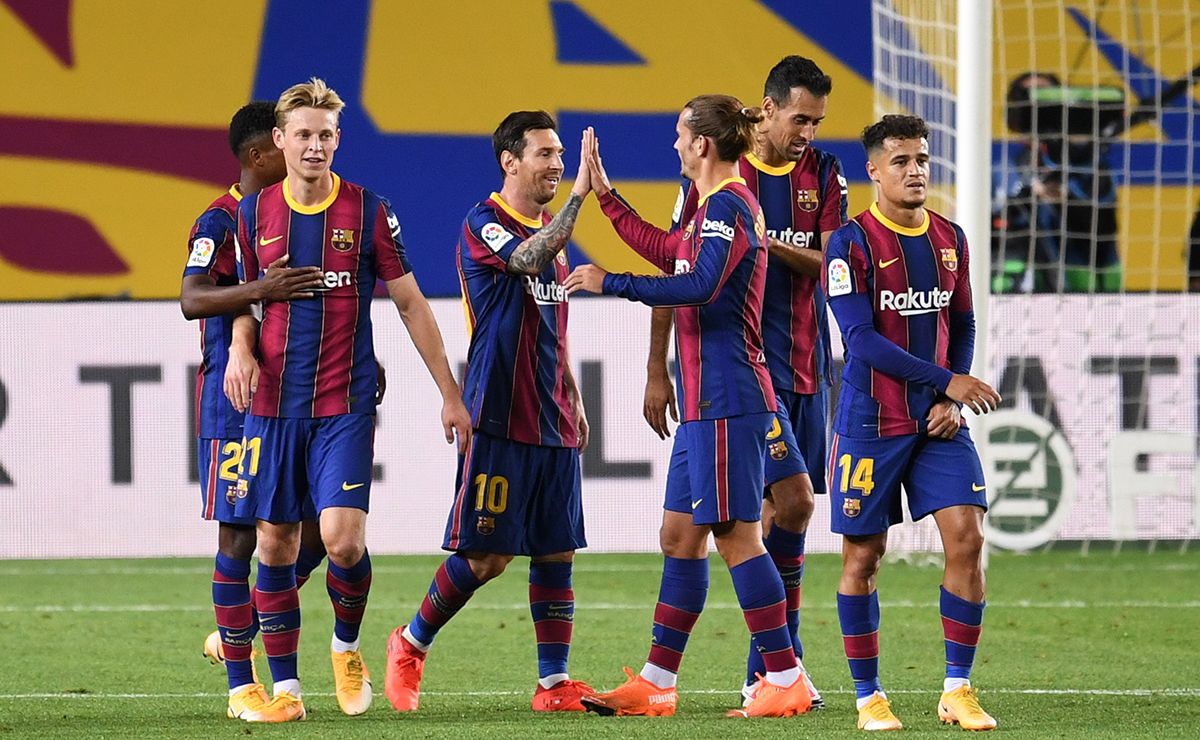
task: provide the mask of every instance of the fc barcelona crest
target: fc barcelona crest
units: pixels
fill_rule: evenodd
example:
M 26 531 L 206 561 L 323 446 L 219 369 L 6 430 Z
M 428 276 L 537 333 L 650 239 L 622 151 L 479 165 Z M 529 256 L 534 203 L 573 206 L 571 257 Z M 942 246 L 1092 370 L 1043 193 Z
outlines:
M 561 251 L 557 254 L 556 259 L 558 263 L 564 266 L 567 266 L 567 259 L 565 251 Z
M 955 248 L 944 248 L 940 250 L 942 265 L 948 270 L 952 272 L 956 272 L 958 267 L 957 252 Z
M 347 252 L 354 248 L 354 230 L 339 228 L 332 229 L 330 241 L 332 246 L 336 251 L 343 252 Z
M 860 499 L 856 498 L 846 498 L 843 503 L 843 514 L 849 518 L 855 518 L 861 513 L 861 506 Z
M 769 443 L 768 448 L 770 456 L 773 460 L 780 461 L 786 459 L 788 455 L 787 442 L 781 441 Z
M 494 517 L 481 515 L 477 517 L 477 531 L 483 535 L 490 535 L 494 533 L 495 529 L 495 521 Z
M 816 191 L 807 189 L 797 189 L 797 205 L 801 211 L 808 212 L 813 212 L 819 207 L 819 200 Z
M 688 223 L 684 230 L 682 237 L 684 241 L 690 240 L 694 230 L 694 220 L 688 222 Z

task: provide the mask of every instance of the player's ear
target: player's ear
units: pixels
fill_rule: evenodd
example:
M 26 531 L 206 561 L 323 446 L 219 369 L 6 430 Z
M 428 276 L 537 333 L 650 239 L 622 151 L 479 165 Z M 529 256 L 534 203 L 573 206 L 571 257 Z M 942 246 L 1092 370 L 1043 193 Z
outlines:
M 761 104 L 762 111 L 765 118 L 772 118 L 777 110 L 776 104 L 773 98 L 769 96 L 765 96 Z
M 500 164 L 503 171 L 509 175 L 515 175 L 516 171 L 517 159 L 511 151 L 505 150 L 500 153 Z
M 865 166 L 868 177 L 872 182 L 879 183 L 878 170 L 872 161 L 868 159 Z
M 276 147 L 282 149 L 284 148 L 285 137 L 282 129 L 275 127 L 272 131 L 272 139 Z

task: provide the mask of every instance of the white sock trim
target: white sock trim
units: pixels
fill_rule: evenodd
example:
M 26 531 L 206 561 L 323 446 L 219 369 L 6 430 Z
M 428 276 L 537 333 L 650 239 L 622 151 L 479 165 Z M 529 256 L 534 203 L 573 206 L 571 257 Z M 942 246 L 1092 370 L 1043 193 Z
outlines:
M 412 633 L 410 627 L 407 625 L 402 633 L 402 637 L 414 647 L 423 652 L 428 652 L 432 644 L 423 643 L 415 638 Z
M 538 684 L 545 689 L 549 689 L 561 682 L 569 679 L 569 675 L 566 673 L 556 673 L 545 677 L 539 678 Z
M 943 685 L 943 691 L 944 693 L 952 691 L 964 686 L 971 686 L 970 680 L 966 678 L 950 677 L 945 677 Z
M 800 678 L 801 673 L 799 668 L 794 667 L 783 671 L 774 672 L 768 671 L 764 677 L 768 682 L 781 687 L 788 687 L 794 684 Z
M 677 681 L 677 674 L 650 663 L 646 663 L 640 673 L 641 677 L 660 688 L 675 688 Z
M 273 690 L 273 695 L 276 696 L 285 691 L 293 696 L 301 698 L 301 689 L 299 679 L 286 679 L 274 683 Z
M 352 642 L 345 642 L 336 637 L 336 635 L 332 637 L 331 644 L 331 651 L 342 653 L 360 650 L 360 640 L 357 639 Z

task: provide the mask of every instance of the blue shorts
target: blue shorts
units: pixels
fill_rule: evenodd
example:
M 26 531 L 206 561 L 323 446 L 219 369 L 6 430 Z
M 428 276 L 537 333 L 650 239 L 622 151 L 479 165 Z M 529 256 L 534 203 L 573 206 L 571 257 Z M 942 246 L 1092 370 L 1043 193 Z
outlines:
M 537 556 L 573 551 L 586 547 L 581 496 L 581 469 L 579 453 L 576 448 L 529 445 L 475 430 L 466 455 L 460 455 L 454 502 L 449 514 L 442 547 L 448 551 Z
M 765 486 L 764 465 L 768 444 L 767 436 L 778 422 L 774 413 L 764 412 L 728 418 L 684 422 L 678 426 L 667 476 L 664 510 L 690 514 L 695 525 L 708 525 L 731 521 L 758 521 L 761 517 L 762 498 Z
M 239 471 L 237 515 L 277 523 L 288 523 L 316 517 L 326 507 L 347 507 L 368 511 L 373 469 L 374 416 L 365 414 L 349 414 L 317 418 L 287 418 L 263 417 L 247 414 L 245 419 L 243 453 Z
M 776 391 L 778 425 L 768 437 L 767 454 L 765 464 L 765 478 L 768 486 L 796 474 L 806 474 L 810 476 L 815 493 L 825 494 L 826 424 L 828 391 L 823 389 L 815 394 L 801 394 L 785 391 Z
M 903 520 L 901 505 L 901 484 L 906 494 L 909 511 L 914 521 L 943 508 L 959 505 L 972 505 L 987 510 L 985 481 L 979 456 L 966 428 L 962 428 L 953 439 L 945 440 L 916 434 L 890 437 L 859 439 L 834 435 L 829 464 L 829 484 L 832 532 L 848 535 L 875 535 Z
M 254 517 L 242 518 L 235 515 L 238 489 L 238 477 L 237 470 L 241 447 L 241 439 L 215 438 L 199 438 L 197 442 L 198 464 L 202 502 L 202 519 L 215 520 L 221 523 L 248 526 L 255 526 Z

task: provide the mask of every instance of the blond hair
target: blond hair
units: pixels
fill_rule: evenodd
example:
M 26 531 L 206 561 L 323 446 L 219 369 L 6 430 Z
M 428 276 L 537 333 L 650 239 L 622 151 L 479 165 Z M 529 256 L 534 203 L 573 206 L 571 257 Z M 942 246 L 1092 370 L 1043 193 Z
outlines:
M 308 82 L 294 85 L 281 94 L 275 107 L 276 127 L 284 129 L 288 116 L 291 112 L 300 108 L 313 108 L 332 111 L 338 118 L 345 105 L 340 96 L 321 79 L 313 76 Z

